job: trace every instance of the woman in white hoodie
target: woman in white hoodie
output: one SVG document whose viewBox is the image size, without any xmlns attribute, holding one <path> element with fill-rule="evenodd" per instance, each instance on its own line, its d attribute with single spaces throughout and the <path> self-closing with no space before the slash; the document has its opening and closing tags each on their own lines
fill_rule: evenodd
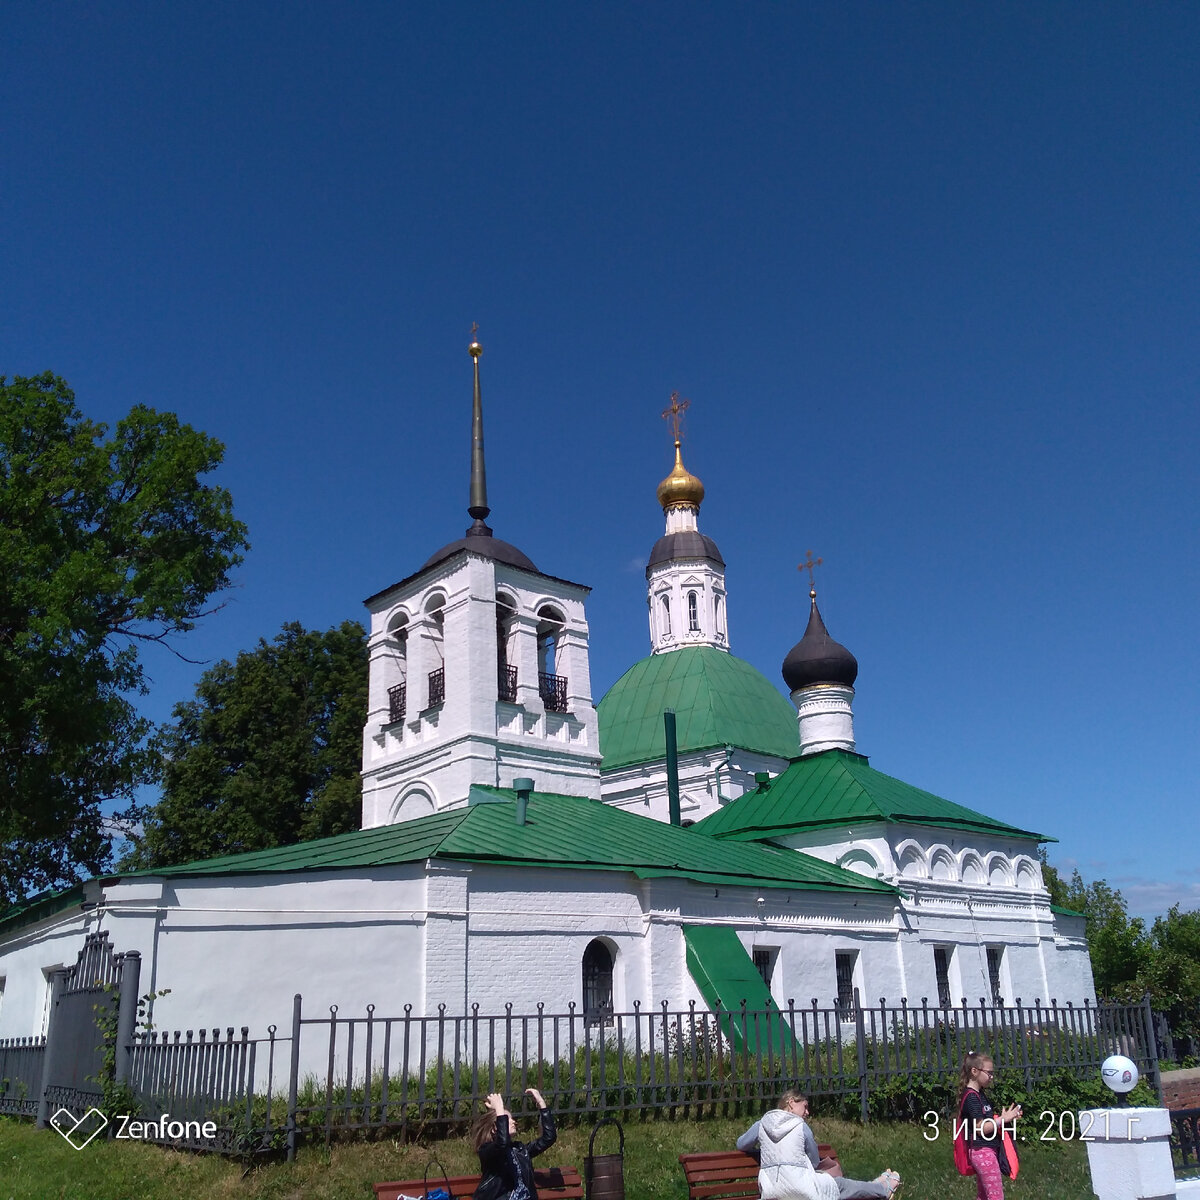
<svg viewBox="0 0 1200 1200">
<path fill-rule="evenodd" d="M 765 1114 L 759 1123 L 758 1143 L 760 1152 L 759 1186 L 762 1200 L 838 1200 L 865 1188 L 865 1195 L 891 1196 L 901 1181 L 895 1172 L 887 1171 L 868 1186 L 855 1181 L 838 1179 L 818 1170 L 810 1157 L 811 1149 L 815 1144 L 805 1120 L 808 1109 L 807 1098 L 793 1088 L 783 1093 L 778 1108 Z"/>
</svg>

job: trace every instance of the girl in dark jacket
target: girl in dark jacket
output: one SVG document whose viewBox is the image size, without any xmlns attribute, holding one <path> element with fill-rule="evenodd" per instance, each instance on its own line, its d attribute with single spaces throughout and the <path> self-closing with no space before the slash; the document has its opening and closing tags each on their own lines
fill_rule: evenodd
<svg viewBox="0 0 1200 1200">
<path fill-rule="evenodd" d="M 553 1118 L 540 1092 L 532 1087 L 524 1092 L 533 1099 L 539 1110 L 540 1130 L 539 1137 L 527 1145 L 511 1139 L 515 1120 L 505 1108 L 503 1098 L 494 1092 L 487 1097 L 487 1112 L 477 1119 L 472 1130 L 473 1144 L 479 1156 L 482 1179 L 474 1194 L 474 1200 L 538 1200 L 533 1174 L 532 1158 L 549 1148 L 557 1139 Z"/>
<path fill-rule="evenodd" d="M 970 1164 L 975 1170 L 977 1181 L 977 1200 L 1004 1200 L 1002 1173 L 1007 1174 L 1008 1170 L 1001 1167 L 1000 1156 L 1004 1154 L 1002 1137 L 1004 1126 L 1011 1126 L 1023 1113 L 1020 1105 L 1009 1106 L 997 1115 L 984 1090 L 992 1083 L 995 1073 L 993 1060 L 984 1053 L 971 1051 L 964 1059 L 960 1077 L 960 1118 L 965 1121 L 965 1140 Z"/>
</svg>

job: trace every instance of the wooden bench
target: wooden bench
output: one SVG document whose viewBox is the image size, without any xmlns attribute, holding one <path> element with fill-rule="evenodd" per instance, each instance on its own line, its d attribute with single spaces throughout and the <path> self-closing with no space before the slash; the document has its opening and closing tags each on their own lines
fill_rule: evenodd
<svg viewBox="0 0 1200 1200">
<path fill-rule="evenodd" d="M 683 1166 L 688 1189 L 689 1200 L 756 1200 L 759 1195 L 758 1179 L 759 1160 L 751 1155 L 738 1150 L 681 1154 L 678 1159 Z M 819 1158 L 837 1160 L 836 1152 L 830 1144 L 818 1144 Z"/>
<path fill-rule="evenodd" d="M 447 1177 L 431 1174 L 426 1184 L 425 1178 L 375 1183 L 373 1189 L 377 1200 L 397 1200 L 402 1194 L 424 1200 L 426 1189 L 448 1188 L 453 1200 L 469 1200 L 482 1178 L 479 1174 Z M 537 1200 L 582 1200 L 584 1193 L 583 1183 L 578 1169 L 571 1166 L 534 1169 L 534 1177 L 537 1190 Z"/>
</svg>

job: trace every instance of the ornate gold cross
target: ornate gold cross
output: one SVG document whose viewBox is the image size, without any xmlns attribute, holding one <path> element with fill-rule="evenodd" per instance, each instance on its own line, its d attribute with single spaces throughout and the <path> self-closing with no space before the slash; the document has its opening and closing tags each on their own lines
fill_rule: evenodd
<svg viewBox="0 0 1200 1200">
<path fill-rule="evenodd" d="M 672 423 L 674 441 L 679 442 L 681 438 L 681 425 L 683 413 L 690 407 L 690 400 L 686 399 L 681 400 L 678 392 L 672 392 L 670 399 L 670 405 L 660 414 L 664 420 L 670 419 Z"/>
</svg>

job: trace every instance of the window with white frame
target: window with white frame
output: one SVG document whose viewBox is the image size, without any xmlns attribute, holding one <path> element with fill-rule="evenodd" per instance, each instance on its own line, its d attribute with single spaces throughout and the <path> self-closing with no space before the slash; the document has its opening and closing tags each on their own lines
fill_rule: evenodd
<svg viewBox="0 0 1200 1200">
<path fill-rule="evenodd" d="M 1004 1002 L 1002 992 L 1002 980 L 1003 946 L 988 946 L 986 951 L 989 985 L 993 1004 L 1001 1006 Z"/>
<path fill-rule="evenodd" d="M 606 1024 L 611 1022 L 614 1003 L 613 986 L 614 966 L 612 953 L 606 944 L 599 939 L 595 939 L 586 946 L 582 961 L 583 1005 L 585 1024 Z"/>
<path fill-rule="evenodd" d="M 42 1036 L 47 1035 L 53 996 L 53 985 L 55 973 L 64 969 L 64 964 L 59 963 L 42 969 L 44 984 L 43 1004 L 40 1031 Z"/>
<path fill-rule="evenodd" d="M 753 947 L 753 959 L 754 965 L 768 989 L 771 990 L 778 953 L 778 947 Z"/>
<path fill-rule="evenodd" d="M 940 1007 L 947 1008 L 952 1006 L 952 999 L 950 977 L 950 964 L 952 953 L 952 947 L 939 946 L 934 948 L 934 961 L 937 987 L 938 1003 Z"/>
<path fill-rule="evenodd" d="M 858 956 L 858 951 L 836 951 L 835 956 L 835 967 L 837 992 L 836 1005 L 842 1019 L 852 1019 L 855 1015 L 854 995 L 855 981 L 855 972 Z"/>
</svg>

